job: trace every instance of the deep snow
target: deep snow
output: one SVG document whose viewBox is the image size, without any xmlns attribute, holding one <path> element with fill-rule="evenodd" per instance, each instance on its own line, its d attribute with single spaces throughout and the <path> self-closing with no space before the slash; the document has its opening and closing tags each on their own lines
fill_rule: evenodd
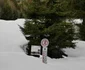
<svg viewBox="0 0 85 70">
<path fill-rule="evenodd" d="M 23 19 L 17 19 L 19 20 L 11 21 L 0 20 L 0 70 L 85 70 L 85 65 L 84 67 L 85 63 L 85 42 L 83 41 L 73 41 L 76 42 L 76 49 L 72 49 L 68 48 L 69 49 L 64 49 L 64 50 L 68 55 L 68 57 L 67 58 L 57 59 L 52 59 L 48 58 L 48 63 L 46 64 L 42 63 L 42 58 L 36 58 L 31 56 L 27 56 L 20 47 L 21 46 L 27 43 L 27 41 L 24 37 L 19 28 L 17 24 L 19 24 L 23 26 L 22 24 L 24 24 L 25 20 Z"/>
<path fill-rule="evenodd" d="M 21 52 L 22 50 L 21 51 L 20 46 L 26 43 L 27 42 L 20 30 L 17 24 L 18 23 L 23 23 L 24 20 L 20 21 L 22 20 L 18 21 L 19 20 L 13 21 L 8 21 L 0 20 L 0 52 Z"/>
</svg>

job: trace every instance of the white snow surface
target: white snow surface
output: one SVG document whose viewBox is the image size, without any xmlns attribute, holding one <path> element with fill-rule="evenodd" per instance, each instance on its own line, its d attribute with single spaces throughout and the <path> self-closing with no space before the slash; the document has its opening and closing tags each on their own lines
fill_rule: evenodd
<svg viewBox="0 0 85 70">
<path fill-rule="evenodd" d="M 52 59 L 48 57 L 48 63 L 46 64 L 42 63 L 42 58 L 36 58 L 31 56 L 27 56 L 20 47 L 21 46 L 27 43 L 27 41 L 24 37 L 19 28 L 17 24 L 24 24 L 24 21 L 26 20 L 22 19 L 18 19 L 14 21 L 10 21 L 0 20 L 0 70 L 85 70 L 85 43 L 84 41 L 80 41 L 78 40 L 73 42 L 76 42 L 76 48 L 74 49 L 68 48 L 63 50 L 68 54 L 68 57 L 60 59 Z"/>
<path fill-rule="evenodd" d="M 20 20 L 12 21 L 8 21 L 0 20 L 0 52 L 21 52 L 22 50 L 21 51 L 20 46 L 26 43 L 27 41 L 21 32 L 17 24 L 20 23 L 22 24 L 23 22 Z"/>
<path fill-rule="evenodd" d="M 82 24 L 83 20 L 81 19 L 75 19 L 74 18 L 73 23 L 78 24 Z"/>
</svg>

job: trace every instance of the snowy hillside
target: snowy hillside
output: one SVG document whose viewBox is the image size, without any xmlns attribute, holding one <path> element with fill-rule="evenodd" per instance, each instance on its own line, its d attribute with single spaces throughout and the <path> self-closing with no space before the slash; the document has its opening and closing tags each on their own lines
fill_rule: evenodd
<svg viewBox="0 0 85 70">
<path fill-rule="evenodd" d="M 76 43 L 76 47 L 77 45 L 76 49 L 72 49 L 68 48 L 69 49 L 64 49 L 64 50 L 68 55 L 70 57 L 59 59 L 50 59 L 48 56 L 48 62 L 47 64 L 43 64 L 42 62 L 42 58 L 36 58 L 31 56 L 27 56 L 20 47 L 21 45 L 22 47 L 22 45 L 27 43 L 27 41 L 24 37 L 19 28 L 17 24 L 21 24 L 20 25 L 24 23 L 25 20 L 23 19 L 19 19 L 15 21 L 8 21 L 0 20 L 0 70 L 85 70 L 85 65 L 84 67 L 85 63 L 85 42 L 83 41 L 75 41 Z"/>
<path fill-rule="evenodd" d="M 20 45 L 22 45 L 26 43 L 27 42 L 24 37 L 20 31 L 20 30 L 17 24 L 19 23 L 23 23 L 23 21 L 8 21 L 0 20 L 0 52 L 19 52 L 23 51 L 20 49 Z"/>
</svg>

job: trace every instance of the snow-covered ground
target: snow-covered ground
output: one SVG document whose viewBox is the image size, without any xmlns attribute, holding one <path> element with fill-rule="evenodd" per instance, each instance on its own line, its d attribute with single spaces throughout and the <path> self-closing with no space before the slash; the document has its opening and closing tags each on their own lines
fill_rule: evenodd
<svg viewBox="0 0 85 70">
<path fill-rule="evenodd" d="M 19 28 L 17 24 L 19 23 L 23 24 L 21 23 L 25 23 L 23 21 L 25 20 L 20 21 L 22 20 L 10 21 L 8 21 L 0 20 L 0 52 L 22 52 L 22 49 L 21 51 L 20 46 L 26 43 L 27 41 L 24 37 Z"/>
<path fill-rule="evenodd" d="M 69 49 L 64 49 L 68 55 L 68 57 L 67 58 L 57 59 L 52 59 L 48 58 L 48 63 L 46 64 L 42 63 L 42 58 L 36 58 L 31 56 L 27 56 L 20 47 L 21 46 L 27 43 L 27 41 L 24 37 L 19 28 L 17 24 L 24 24 L 24 21 L 26 20 L 22 19 L 17 19 L 19 20 L 12 21 L 8 21 L 0 20 L 0 70 L 85 70 L 85 65 L 84 67 L 85 63 L 85 42 L 83 41 L 75 41 L 76 43 L 76 47 L 77 45 L 76 49 L 72 49 L 68 48 Z"/>
</svg>

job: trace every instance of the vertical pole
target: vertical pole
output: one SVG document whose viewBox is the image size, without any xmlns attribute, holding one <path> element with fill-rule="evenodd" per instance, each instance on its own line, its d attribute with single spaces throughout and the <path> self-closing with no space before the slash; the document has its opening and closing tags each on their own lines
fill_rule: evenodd
<svg viewBox="0 0 85 70">
<path fill-rule="evenodd" d="M 42 59 L 43 63 L 47 64 L 47 47 L 43 47 L 42 55 Z"/>
<path fill-rule="evenodd" d="M 45 38 L 41 40 L 41 46 L 43 47 L 42 54 L 42 62 L 46 64 L 47 64 L 47 47 L 49 44 L 49 40 Z"/>
</svg>

